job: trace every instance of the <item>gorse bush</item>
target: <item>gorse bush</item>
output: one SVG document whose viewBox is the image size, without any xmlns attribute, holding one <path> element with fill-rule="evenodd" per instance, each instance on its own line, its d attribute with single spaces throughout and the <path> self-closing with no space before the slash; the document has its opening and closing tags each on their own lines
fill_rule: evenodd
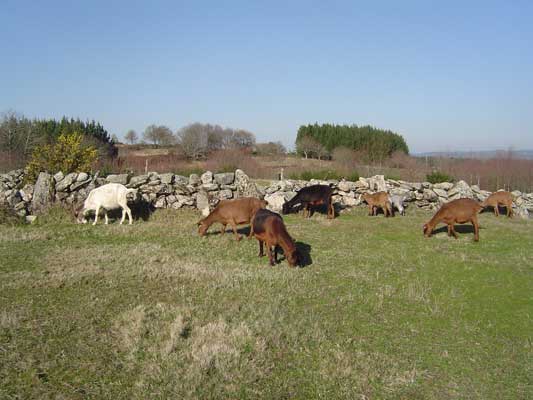
<svg viewBox="0 0 533 400">
<path fill-rule="evenodd" d="M 81 171 L 90 171 L 93 163 L 97 161 L 98 155 L 97 149 L 93 146 L 85 146 L 82 144 L 83 140 L 83 135 L 79 133 L 72 133 L 70 134 L 61 134 L 54 144 L 46 144 L 35 148 L 30 161 L 27 165 L 25 179 L 29 182 L 35 182 L 40 172 L 48 172 L 53 173 L 59 171 L 66 173 Z"/>
<path fill-rule="evenodd" d="M 435 171 L 430 174 L 426 175 L 426 180 L 431 183 L 433 184 L 445 182 L 453 182 L 454 178 L 442 172 L 436 171 Z"/>
</svg>

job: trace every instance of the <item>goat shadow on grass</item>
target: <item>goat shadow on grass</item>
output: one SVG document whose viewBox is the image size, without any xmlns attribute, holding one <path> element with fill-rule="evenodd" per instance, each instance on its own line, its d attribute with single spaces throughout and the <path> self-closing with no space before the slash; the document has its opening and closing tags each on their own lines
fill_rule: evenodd
<svg viewBox="0 0 533 400">
<path fill-rule="evenodd" d="M 212 236 L 222 235 L 221 229 L 221 225 L 217 230 L 216 226 L 214 227 L 210 227 L 208 232 L 206 232 L 205 237 Z M 244 227 L 239 227 L 237 228 L 237 232 L 239 235 L 248 236 L 250 232 L 251 228 L 250 226 L 242 226 Z M 224 234 L 234 235 L 232 228 L 227 225 Z"/>
<path fill-rule="evenodd" d="M 317 212 L 326 216 L 327 216 L 328 212 L 326 205 L 322 204 L 318 206 L 311 206 L 310 211 L 309 218 L 313 217 L 316 211 Z M 286 214 L 280 213 L 280 215 L 296 214 L 300 214 L 305 208 L 300 204 L 296 206 L 292 207 L 290 211 Z M 342 204 L 337 203 L 333 203 L 334 213 L 335 218 L 339 216 L 340 212 L 343 208 Z"/>
<path fill-rule="evenodd" d="M 454 225 L 455 231 L 460 234 L 474 233 L 474 227 L 470 224 L 461 224 L 459 225 Z M 446 233 L 447 235 L 447 226 L 443 226 L 438 228 L 433 231 L 433 235 L 440 233 Z M 479 227 L 480 231 L 483 228 Z"/>
<path fill-rule="evenodd" d="M 481 214 L 485 213 L 489 213 L 494 215 L 495 209 L 496 208 L 491 206 L 487 206 L 481 210 L 480 213 Z M 503 206 L 498 206 L 498 209 L 500 216 L 506 216 L 507 214 L 507 207 Z"/>
<path fill-rule="evenodd" d="M 303 242 L 298 241 L 295 243 L 297 249 L 300 256 L 300 267 L 306 267 L 312 265 L 313 261 L 311 255 L 312 246 L 308 244 Z"/>
</svg>

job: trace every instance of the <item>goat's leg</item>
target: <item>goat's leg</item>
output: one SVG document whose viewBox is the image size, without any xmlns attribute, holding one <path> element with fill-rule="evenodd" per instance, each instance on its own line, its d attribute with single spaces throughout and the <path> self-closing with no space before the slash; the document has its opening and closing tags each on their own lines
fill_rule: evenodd
<svg viewBox="0 0 533 400">
<path fill-rule="evenodd" d="M 447 228 L 448 236 L 450 237 L 452 236 L 451 225 L 448 225 Z"/>
<path fill-rule="evenodd" d="M 479 226 L 477 218 L 477 216 L 474 216 L 471 221 L 472 224 L 474 228 L 474 241 L 479 241 Z"/>
<path fill-rule="evenodd" d="M 496 205 L 494 207 L 495 216 L 498 217 L 499 215 L 499 203 L 496 203 Z"/>
<path fill-rule="evenodd" d="M 227 224 L 222 224 L 221 233 L 222 234 L 224 234 L 225 233 Z"/>
<path fill-rule="evenodd" d="M 106 226 L 108 223 L 108 213 L 106 209 L 104 210 L 105 224 Z"/>
<path fill-rule="evenodd" d="M 330 219 L 334 219 L 335 215 L 335 211 L 333 203 L 332 198 L 329 199 L 329 204 L 328 216 Z M 329 214 L 330 212 L 331 214 L 330 216 Z"/>
<path fill-rule="evenodd" d="M 264 255 L 264 248 L 263 241 L 259 240 L 258 243 L 259 241 L 259 252 L 258 257 L 263 257 Z"/>
<path fill-rule="evenodd" d="M 132 223 L 132 214 L 130 208 L 126 206 L 126 213 L 127 211 L 129 221 L 129 225 L 133 224 Z"/>
<path fill-rule="evenodd" d="M 231 219 L 233 220 L 230 220 L 230 224 L 234 233 L 236 240 L 238 241 L 242 239 L 241 235 L 238 234 L 237 230 L 237 226 L 235 220 Z"/>
<path fill-rule="evenodd" d="M 273 266 L 275 265 L 273 255 L 272 248 L 268 242 L 267 243 L 269 260 L 271 266 Z"/>
<path fill-rule="evenodd" d="M 512 202 L 507 205 L 507 215 L 510 219 L 513 216 L 514 212 L 512 208 Z"/>
<path fill-rule="evenodd" d="M 97 224 L 98 216 L 100 210 L 100 206 L 97 206 L 95 212 L 95 219 L 93 223 L 93 226 Z"/>
<path fill-rule="evenodd" d="M 450 224 L 452 225 L 448 225 L 451 227 L 451 231 L 455 239 L 458 239 L 458 236 L 455 230 L 454 225 L 455 224 Z"/>
</svg>

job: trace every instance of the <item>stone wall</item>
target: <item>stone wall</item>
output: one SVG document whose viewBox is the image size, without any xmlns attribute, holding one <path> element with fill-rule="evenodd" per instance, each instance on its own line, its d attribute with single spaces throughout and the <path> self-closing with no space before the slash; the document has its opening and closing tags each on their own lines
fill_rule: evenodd
<svg viewBox="0 0 533 400">
<path fill-rule="evenodd" d="M 334 203 L 343 208 L 361 205 L 360 195 L 367 192 L 386 191 L 404 196 L 406 207 L 415 206 L 423 209 L 434 210 L 444 203 L 458 198 L 467 197 L 482 201 L 491 193 L 470 185 L 465 182 L 431 184 L 427 182 L 417 183 L 384 179 L 382 175 L 366 178 L 361 178 L 355 182 L 330 180 L 326 181 L 313 180 L 309 181 L 290 180 L 272 181 L 266 186 L 257 185 L 241 170 L 229 173 L 212 174 L 209 170 L 200 176 L 193 174 L 187 177 L 170 173 L 159 174 L 154 172 L 143 175 L 132 176 L 128 174 L 110 175 L 105 178 L 85 173 L 73 173 L 65 175 L 59 171 L 54 176 L 41 172 L 35 185 L 23 184 L 24 170 L 16 170 L 5 174 L 0 174 L 0 204 L 12 208 L 21 216 L 37 214 L 53 203 L 72 205 L 83 201 L 92 189 L 110 182 L 121 183 L 130 188 L 138 188 L 138 196 L 136 201 L 141 201 L 152 207 L 178 209 L 184 207 L 196 208 L 207 214 L 219 200 L 249 196 L 264 197 L 273 211 L 280 211 L 283 203 L 293 197 L 300 188 L 313 184 L 328 184 L 335 187 Z M 526 219 L 533 210 L 533 195 L 514 191 L 516 213 Z"/>
</svg>

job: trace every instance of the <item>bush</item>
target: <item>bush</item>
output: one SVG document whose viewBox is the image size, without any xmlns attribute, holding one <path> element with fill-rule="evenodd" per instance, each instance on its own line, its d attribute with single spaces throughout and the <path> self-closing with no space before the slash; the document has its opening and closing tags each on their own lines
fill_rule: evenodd
<svg viewBox="0 0 533 400">
<path fill-rule="evenodd" d="M 33 153 L 31 159 L 26 168 L 25 180 L 28 182 L 35 182 L 39 173 L 44 172 L 54 173 L 61 170 L 65 174 L 73 172 L 87 172 L 91 170 L 91 166 L 97 160 L 98 152 L 96 148 L 92 146 L 82 146 L 83 135 L 79 133 L 73 133 L 71 134 L 62 134 L 58 137 L 57 142 L 51 145 L 47 144 L 36 148 Z"/>
<path fill-rule="evenodd" d="M 433 184 L 445 182 L 453 182 L 454 178 L 442 172 L 436 171 L 435 171 L 430 174 L 426 175 L 426 180 L 431 183 Z"/>
</svg>

